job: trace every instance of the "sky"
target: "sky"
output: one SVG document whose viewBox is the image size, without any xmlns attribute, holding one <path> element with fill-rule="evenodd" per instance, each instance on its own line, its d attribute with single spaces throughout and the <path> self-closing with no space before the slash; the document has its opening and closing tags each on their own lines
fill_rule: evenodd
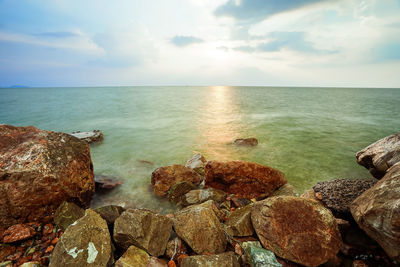
<svg viewBox="0 0 400 267">
<path fill-rule="evenodd" d="M 400 87 L 400 0 L 279 0 L 122 0 L 0 0 L 0 86 L 22 85 L 36 87 L 73 86 L 211 85 L 374 87 Z"/>
</svg>

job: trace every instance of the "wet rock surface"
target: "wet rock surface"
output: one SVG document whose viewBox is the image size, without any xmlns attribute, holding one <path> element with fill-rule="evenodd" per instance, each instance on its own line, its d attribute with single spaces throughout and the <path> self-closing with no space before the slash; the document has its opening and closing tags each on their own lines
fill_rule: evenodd
<svg viewBox="0 0 400 267">
<path fill-rule="evenodd" d="M 234 141 L 234 144 L 238 146 L 249 146 L 249 147 L 253 146 L 257 146 L 258 144 L 258 140 L 255 138 L 239 138 Z"/>
<path fill-rule="evenodd" d="M 50 214 L 65 200 L 73 200 L 82 205 L 88 205 L 94 192 L 93 166 L 91 160 L 89 146 L 84 142 L 70 135 L 62 133 L 41 130 L 34 127 L 16 127 L 8 125 L 0 125 L 0 227 L 7 227 L 19 223 L 38 220 Z"/>
<path fill-rule="evenodd" d="M 204 174 L 204 167 L 207 161 L 204 156 L 200 155 L 202 154 L 196 153 L 198 154 L 195 154 L 186 162 L 185 167 L 188 167 L 192 169 L 199 174 L 203 176 Z"/>
<path fill-rule="evenodd" d="M 357 162 L 361 165 L 367 168 L 374 177 L 379 179 L 383 177 L 388 169 L 395 164 L 400 161 L 400 132 L 386 137 L 381 139 L 374 143 L 368 146 L 362 150 L 356 153 Z"/>
<path fill-rule="evenodd" d="M 114 240 L 118 246 L 126 249 L 127 248 L 132 245 L 143 249 L 151 255 L 154 256 L 159 256 L 164 254 L 166 247 L 172 228 L 172 222 L 168 217 L 161 215 L 149 210 L 139 209 L 129 209 L 124 212 L 115 220 L 114 227 Z"/>
<path fill-rule="evenodd" d="M 184 240 L 197 254 L 211 253 L 212 254 L 224 252 L 226 247 L 226 237 L 222 225 L 210 205 L 213 201 L 209 201 L 202 204 L 189 206 L 175 213 L 174 222 L 174 228 L 178 236 Z"/>
<path fill-rule="evenodd" d="M 380 244 L 380 245 L 391 258 L 395 260 L 400 260 L 400 162 L 390 168 L 387 172 L 385 176 L 372 187 L 359 196 L 350 206 L 351 212 L 355 220 L 361 229 L 363 229 L 369 236 Z"/>
<path fill-rule="evenodd" d="M 313 201 L 298 197 L 285 196 L 273 197 L 255 203 L 252 209 L 251 218 L 254 228 L 264 248 L 272 251 L 280 257 L 307 266 L 317 266 L 326 262 L 337 254 L 342 244 L 340 234 L 335 219 L 330 211 Z"/>
<path fill-rule="evenodd" d="M 295 189 L 291 184 L 287 183 L 285 184 L 277 189 L 277 190 L 272 193 L 269 197 L 278 196 L 297 196 L 296 190 Z"/>
<path fill-rule="evenodd" d="M 58 227 L 64 231 L 66 228 L 80 218 L 84 216 L 85 212 L 85 210 L 73 203 L 65 201 L 58 207 L 54 215 L 54 221 Z"/>
<path fill-rule="evenodd" d="M 322 197 L 321 201 L 324 203 L 325 207 L 329 208 L 337 217 L 344 214 L 348 214 L 350 211 L 349 207 L 352 202 L 366 190 L 373 186 L 378 180 L 374 179 L 335 179 L 330 181 L 318 182 L 313 188 L 314 192 L 320 193 Z"/>
<path fill-rule="evenodd" d="M 187 257 L 183 259 L 180 266 L 183 267 L 207 267 L 211 266 L 228 267 L 239 267 L 240 265 L 233 251 L 220 254 L 216 255 L 205 255 L 193 256 Z"/>
<path fill-rule="evenodd" d="M 82 132 L 78 131 L 71 133 L 71 135 L 77 138 L 90 144 L 91 143 L 102 141 L 104 138 L 103 133 L 99 130 L 92 130 L 94 131 Z"/>
<path fill-rule="evenodd" d="M 73 224 L 69 226 L 61 237 L 54 249 L 49 266 L 51 267 L 68 266 L 107 266 L 111 264 L 112 260 L 112 256 L 111 239 L 106 221 L 98 214 L 92 210 L 89 209 L 85 211 L 85 215 Z"/>
<path fill-rule="evenodd" d="M 123 181 L 118 179 L 118 178 L 111 176 L 99 175 L 95 175 L 94 180 L 95 178 L 96 193 L 106 193 L 118 186 L 122 185 L 123 183 Z"/>
<path fill-rule="evenodd" d="M 152 174 L 151 181 L 155 194 L 159 196 L 166 196 L 171 187 L 175 184 L 179 182 L 186 181 L 190 182 L 195 185 L 201 184 L 202 177 L 192 169 L 181 165 L 173 165 L 169 166 L 157 168 Z"/>
<path fill-rule="evenodd" d="M 228 162 L 210 161 L 205 165 L 206 183 L 206 187 L 211 187 L 245 198 L 261 198 L 269 196 L 272 193 L 287 182 L 283 173 L 273 168 L 255 163 L 243 161 L 232 161 Z"/>
</svg>

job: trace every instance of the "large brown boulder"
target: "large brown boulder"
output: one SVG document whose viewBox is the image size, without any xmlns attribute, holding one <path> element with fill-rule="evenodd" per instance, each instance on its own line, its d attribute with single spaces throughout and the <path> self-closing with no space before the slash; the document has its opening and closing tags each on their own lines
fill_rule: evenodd
<svg viewBox="0 0 400 267">
<path fill-rule="evenodd" d="M 359 196 L 351 205 L 350 209 L 353 216 L 358 225 L 373 239 L 379 243 L 379 244 L 392 259 L 399 261 L 400 259 L 400 162 L 390 168 L 385 176 L 372 187 Z"/>
<path fill-rule="evenodd" d="M 357 162 L 361 165 L 367 168 L 374 177 L 379 179 L 383 177 L 388 169 L 395 164 L 400 161 L 400 132 L 386 137 L 368 146 L 362 150 L 356 153 Z"/>
<path fill-rule="evenodd" d="M 222 226 L 212 207 L 212 201 L 210 200 L 206 202 L 198 205 L 193 205 L 176 212 L 173 225 L 177 235 L 181 238 L 198 254 L 212 253 L 211 254 L 224 252 L 226 247 L 226 237 Z"/>
<path fill-rule="evenodd" d="M 34 127 L 16 127 L 8 125 L 0 125 L 0 228 L 21 222 L 38 220 L 47 214 L 51 213 L 64 201 L 72 201 L 82 205 L 88 205 L 94 192 L 94 181 L 93 168 L 88 144 L 68 134 L 41 130 Z"/>
<path fill-rule="evenodd" d="M 159 196 L 166 196 L 171 187 L 175 184 L 179 182 L 186 181 L 190 182 L 195 185 L 197 185 L 202 181 L 202 177 L 192 169 L 188 167 L 181 165 L 172 165 L 170 166 L 160 167 L 153 171 L 151 179 L 151 184 L 153 187 L 155 194 Z"/>
<path fill-rule="evenodd" d="M 211 187 L 230 193 L 235 194 L 239 197 L 248 198 L 261 198 L 269 196 L 272 193 L 278 188 L 287 183 L 284 174 L 280 171 L 270 167 L 251 162 L 241 161 L 220 162 L 218 161 L 208 161 L 205 167 L 206 179 L 205 177 L 206 186 Z"/>
<path fill-rule="evenodd" d="M 317 266 L 326 262 L 337 254 L 342 244 L 341 238 L 336 221 L 331 212 L 314 201 L 298 197 L 290 196 L 280 196 L 268 198 L 262 201 L 255 203 L 252 209 L 251 218 L 254 228 L 262 244 L 265 248 L 274 252 L 277 256 L 307 266 Z"/>
<path fill-rule="evenodd" d="M 227 252 L 215 255 L 200 255 L 183 258 L 180 266 L 183 267 L 208 267 L 212 266 L 225 267 L 239 267 L 240 265 L 234 252 L 230 251 L 231 252 Z"/>
</svg>

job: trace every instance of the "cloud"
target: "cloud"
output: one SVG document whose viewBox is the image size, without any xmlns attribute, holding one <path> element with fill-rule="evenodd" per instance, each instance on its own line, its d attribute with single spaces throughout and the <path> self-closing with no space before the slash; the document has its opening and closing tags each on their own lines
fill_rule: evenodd
<svg viewBox="0 0 400 267">
<path fill-rule="evenodd" d="M 205 42 L 201 39 L 193 36 L 181 36 L 177 35 L 171 39 L 171 44 L 172 42 L 175 46 L 182 47 L 197 43 L 200 43 Z"/>
<path fill-rule="evenodd" d="M 81 35 L 75 32 L 67 31 L 57 31 L 55 32 L 45 32 L 36 34 L 34 35 L 39 37 L 58 38 L 65 38 L 78 37 Z"/>
<path fill-rule="evenodd" d="M 216 49 L 226 52 L 230 51 L 228 50 L 230 49 L 226 46 L 220 46 L 216 47 Z"/>
<path fill-rule="evenodd" d="M 229 16 L 234 18 L 238 20 L 253 20 L 257 21 L 273 15 L 279 13 L 299 8 L 303 6 L 315 3 L 325 1 L 323 0 L 296 0 L 284 1 L 262 0 L 243 0 L 239 1 L 235 0 L 229 0 L 228 2 L 218 7 L 215 11 L 215 15 L 220 16 Z"/>
</svg>

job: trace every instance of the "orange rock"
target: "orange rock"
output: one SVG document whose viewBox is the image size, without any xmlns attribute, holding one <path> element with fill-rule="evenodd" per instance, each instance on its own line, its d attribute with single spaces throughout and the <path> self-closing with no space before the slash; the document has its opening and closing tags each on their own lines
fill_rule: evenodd
<svg viewBox="0 0 400 267">
<path fill-rule="evenodd" d="M 0 262 L 1 262 L 5 261 L 6 257 L 15 253 L 16 249 L 14 246 L 4 245 L 6 246 L 0 246 Z"/>
<path fill-rule="evenodd" d="M 44 225 L 44 226 L 42 231 L 43 235 L 48 235 L 52 233 L 53 229 L 53 225 L 51 224 L 48 224 Z"/>
<path fill-rule="evenodd" d="M 180 265 L 182 260 L 185 258 L 190 257 L 186 254 L 181 254 L 183 255 L 178 256 L 177 261 L 178 261 L 178 265 Z"/>
<path fill-rule="evenodd" d="M 171 259 L 168 263 L 168 267 L 176 267 L 176 265 L 174 261 L 172 260 Z"/>
<path fill-rule="evenodd" d="M 50 245 L 52 246 L 49 246 L 45 251 L 45 253 L 49 253 L 53 251 L 54 250 L 54 246 Z"/>
<path fill-rule="evenodd" d="M 59 239 L 60 238 L 55 237 L 57 238 L 54 238 L 51 242 L 52 245 L 56 245 Z"/>
<path fill-rule="evenodd" d="M 22 240 L 27 239 L 31 237 L 35 234 L 35 232 L 33 228 L 27 225 L 22 224 L 18 224 L 10 227 L 3 233 L 3 243 L 11 243 Z"/>
</svg>

